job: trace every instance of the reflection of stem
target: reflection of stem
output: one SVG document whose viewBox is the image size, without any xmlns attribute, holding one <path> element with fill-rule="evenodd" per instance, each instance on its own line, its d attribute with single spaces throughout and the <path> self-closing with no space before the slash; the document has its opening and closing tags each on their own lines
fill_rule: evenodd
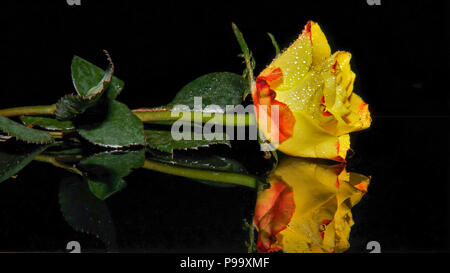
<svg viewBox="0 0 450 273">
<path fill-rule="evenodd" d="M 216 171 L 199 169 L 176 166 L 161 163 L 149 160 L 146 160 L 144 164 L 143 168 L 160 172 L 173 175 L 180 176 L 193 179 L 204 180 L 216 182 L 234 184 L 256 189 L 258 187 L 259 181 L 257 178 L 249 175 L 227 172 Z"/>
<path fill-rule="evenodd" d="M 259 188 L 261 182 L 254 176 L 244 174 L 227 172 L 208 170 L 184 167 L 176 166 L 157 162 L 149 160 L 146 160 L 142 168 L 178 176 L 194 179 L 239 185 L 255 189 Z M 58 162 L 54 156 L 44 155 L 40 154 L 33 160 L 37 161 L 47 163 L 57 167 L 62 168 L 77 174 L 84 175 L 81 171 L 74 167 Z"/>
<path fill-rule="evenodd" d="M 147 111 L 133 110 L 134 114 L 144 122 L 150 123 L 160 121 L 184 121 L 191 122 L 197 120 L 196 114 L 197 115 L 201 116 L 198 118 L 203 124 L 209 121 L 214 123 L 219 122 L 220 124 L 238 126 L 250 126 L 255 125 L 255 119 L 253 114 L 233 114 L 211 113 L 210 112 L 208 116 L 204 115 L 207 113 L 197 112 L 189 112 L 165 110 L 161 111 Z"/>
<path fill-rule="evenodd" d="M 248 253 L 253 253 L 255 248 L 255 226 L 251 222 L 249 229 L 249 242 Z"/>
<path fill-rule="evenodd" d="M 248 253 L 251 253 L 255 252 L 255 226 L 253 225 L 253 221 L 248 221 L 250 222 L 245 221 L 244 224 L 244 228 L 248 230 L 249 234 L 249 241 L 245 243 L 248 249 Z"/>
<path fill-rule="evenodd" d="M 83 175 L 81 171 L 74 167 L 63 164 L 57 161 L 55 157 L 51 156 L 43 155 L 37 155 L 34 160 L 36 161 L 48 163 L 53 165 L 54 166 L 65 169 L 71 172 L 81 175 Z"/>
<path fill-rule="evenodd" d="M 4 109 L 0 110 L 0 116 L 10 117 L 14 116 L 27 115 L 54 115 L 56 110 L 56 104 L 52 104 L 54 105 L 40 106 L 28 106 L 12 108 Z"/>
</svg>

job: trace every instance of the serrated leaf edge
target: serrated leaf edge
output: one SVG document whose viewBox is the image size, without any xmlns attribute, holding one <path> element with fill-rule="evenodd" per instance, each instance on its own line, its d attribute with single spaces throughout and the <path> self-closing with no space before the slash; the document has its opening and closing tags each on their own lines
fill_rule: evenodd
<svg viewBox="0 0 450 273">
<path fill-rule="evenodd" d="M 7 128 L 0 127 L 0 131 L 8 135 L 7 136 L 7 137 L 12 138 L 14 138 L 20 141 L 25 142 L 29 144 L 50 144 L 54 142 L 54 140 L 52 136 L 44 131 L 28 128 L 29 129 L 36 131 L 42 133 L 40 132 L 47 134 L 49 138 L 47 142 L 46 140 L 40 141 L 33 141 L 19 136 L 11 133 Z M 14 121 L 12 122 L 14 122 L 21 126 L 23 126 L 23 125 Z"/>
</svg>

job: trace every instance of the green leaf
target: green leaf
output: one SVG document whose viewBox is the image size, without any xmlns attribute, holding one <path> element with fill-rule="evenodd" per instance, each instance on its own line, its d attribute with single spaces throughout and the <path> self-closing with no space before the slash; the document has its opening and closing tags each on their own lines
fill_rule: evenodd
<svg viewBox="0 0 450 273">
<path fill-rule="evenodd" d="M 36 126 L 47 130 L 54 131 L 69 131 L 75 129 L 74 125 L 69 121 L 60 121 L 56 119 L 52 118 L 45 117 L 31 116 L 21 116 L 20 118 L 23 123 L 27 126 Z"/>
<path fill-rule="evenodd" d="M 102 79 L 100 80 L 96 86 L 94 86 L 85 92 L 81 93 L 78 90 L 75 84 L 74 84 L 77 91 L 82 97 L 87 98 L 91 98 L 91 99 L 104 92 L 107 90 L 111 82 L 114 70 L 114 66 L 112 61 L 108 53 L 105 51 L 105 54 L 106 52 L 109 63 L 109 65 L 106 71 L 104 71 L 104 75 Z M 81 78 L 83 79 L 77 78 L 81 75 L 74 74 L 76 75 L 72 74 L 73 77 L 76 77 L 78 82 L 82 81 L 86 81 L 86 79 Z M 79 67 L 75 65 L 77 67 L 75 68 L 76 72 L 80 72 L 77 69 Z"/>
<path fill-rule="evenodd" d="M 78 57 L 74 57 L 72 64 L 72 76 L 75 88 L 79 95 L 69 95 L 65 96 L 58 101 L 56 105 L 56 110 L 55 114 L 58 120 L 65 121 L 72 120 L 77 116 L 84 113 L 88 109 L 96 105 L 105 92 L 111 91 L 112 80 L 114 68 L 112 61 L 107 52 L 105 52 L 107 55 L 109 63 L 108 70 L 104 71 L 97 67 L 98 70 L 93 69 L 92 64 L 86 65 L 87 62 Z M 93 73 L 94 70 L 99 73 Z"/>
<path fill-rule="evenodd" d="M 247 60 L 251 59 L 250 58 L 250 51 L 246 42 L 241 31 L 239 29 L 235 23 L 232 23 L 232 28 L 236 38 L 244 56 L 243 57 Z"/>
<path fill-rule="evenodd" d="M 116 148 L 140 145 L 145 145 L 145 139 L 142 121 L 132 113 L 126 105 L 117 101 L 110 100 L 105 103 L 107 103 L 106 107 L 107 107 L 105 115 L 100 121 L 92 121 L 92 123 L 80 125 L 77 130 L 80 135 L 87 140 L 92 143 L 100 146 Z"/>
<path fill-rule="evenodd" d="M 255 61 L 252 52 L 250 51 L 241 31 L 239 29 L 236 24 L 232 23 L 232 28 L 234 33 L 242 52 L 239 56 L 243 58 L 245 63 L 246 67 L 243 74 L 243 77 L 248 79 L 248 87 L 243 95 L 243 101 L 250 94 L 254 79 L 254 75 Z"/>
<path fill-rule="evenodd" d="M 46 132 L 30 128 L 29 128 L 7 118 L 0 115 L 0 131 L 5 133 L 16 138 L 16 139 L 30 143 L 39 144 L 43 144 L 50 143 L 54 141 L 51 135 Z"/>
<path fill-rule="evenodd" d="M 86 174 L 88 181 L 90 191 L 99 199 L 104 200 L 125 187 L 126 183 L 122 178 L 130 174 L 133 169 L 139 168 L 144 164 L 145 158 L 145 153 L 144 149 L 139 151 L 129 151 L 125 153 L 103 153 L 94 155 L 84 160 L 78 164 L 78 168 Z"/>
<path fill-rule="evenodd" d="M 24 144 L 16 145 L 12 145 L 8 143 L 0 143 L 0 182 L 4 181 L 16 174 L 27 165 L 38 155 L 44 151 L 49 145 L 22 145 Z"/>
<path fill-rule="evenodd" d="M 194 105 L 194 97 L 202 97 L 202 109 L 208 105 L 218 105 L 222 110 L 226 110 L 226 105 L 231 105 L 235 106 L 241 104 L 243 95 L 247 88 L 245 80 L 240 76 L 234 73 L 228 72 L 217 72 L 204 75 L 189 83 L 180 90 L 174 99 L 168 106 L 173 106 L 179 104 L 186 105 L 193 109 Z"/>
<path fill-rule="evenodd" d="M 56 108 L 55 115 L 58 120 L 63 121 L 68 121 L 72 120 L 77 116 L 83 113 L 88 109 L 97 103 L 97 100 L 88 100 L 84 99 L 78 95 L 74 95 L 70 94 L 63 97 L 56 103 Z"/>
<path fill-rule="evenodd" d="M 86 112 L 90 108 L 96 106 L 99 102 L 102 93 L 97 94 L 97 95 L 90 98 L 84 98 L 79 95 L 74 95 L 70 94 L 63 97 L 56 103 L 56 108 L 55 115 L 58 120 L 63 121 L 69 121 L 74 120 L 77 116 L 82 114 Z"/>
<path fill-rule="evenodd" d="M 227 135 L 223 134 L 223 140 L 208 140 L 205 138 L 206 134 L 201 134 L 193 133 L 191 140 L 174 140 L 171 134 L 171 131 L 145 130 L 145 134 L 147 142 L 147 146 L 152 149 L 154 149 L 168 153 L 173 154 L 173 151 L 176 150 L 198 149 L 200 147 L 208 147 L 215 144 L 224 144 L 228 146 L 232 146 L 229 140 L 226 140 L 226 136 Z M 199 138 L 203 138 L 199 140 L 195 140 L 195 137 Z"/>
<path fill-rule="evenodd" d="M 86 183 L 82 179 L 81 177 L 73 176 L 61 181 L 59 193 L 59 198 L 60 208 L 64 218 L 71 227 L 77 231 L 93 235 L 103 241 L 108 250 L 113 250 L 117 249 L 116 236 L 115 228 L 108 208 L 105 202 L 97 198 L 91 194 Z"/>
<path fill-rule="evenodd" d="M 124 86 L 124 82 L 111 74 L 113 70 L 109 56 L 110 65 L 109 69 L 105 71 L 97 66 L 75 55 L 72 61 L 72 78 L 75 88 L 79 95 L 86 97 L 93 93 L 98 92 L 98 88 L 105 87 L 104 83 L 106 82 L 105 79 L 111 79 L 106 92 L 107 97 L 111 99 L 115 99 L 121 92 Z M 109 77 L 109 71 L 112 77 Z M 98 86 L 102 83 L 101 87 Z"/>
<path fill-rule="evenodd" d="M 280 54 L 280 49 L 277 42 L 275 38 L 271 33 L 267 33 L 269 36 L 275 49 L 276 57 Z"/>
</svg>

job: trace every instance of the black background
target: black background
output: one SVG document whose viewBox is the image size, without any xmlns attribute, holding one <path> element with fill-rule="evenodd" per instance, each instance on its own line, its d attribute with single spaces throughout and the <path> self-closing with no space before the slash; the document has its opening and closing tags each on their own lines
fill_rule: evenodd
<svg viewBox="0 0 450 273">
<path fill-rule="evenodd" d="M 352 69 L 358 74 L 354 90 L 369 103 L 374 122 L 369 130 L 351 135 L 355 154 L 349 161 L 349 169 L 372 176 L 372 186 L 364 199 L 354 210 L 355 224 L 351 237 L 351 252 L 366 252 L 366 243 L 373 240 L 380 242 L 383 252 L 419 252 L 450 251 L 449 160 L 449 117 L 450 96 L 448 91 L 449 69 L 448 41 L 450 4 L 446 1 L 381 1 L 381 6 L 369 6 L 366 1 L 296 1 L 295 5 L 276 1 L 248 3 L 238 2 L 175 3 L 168 1 L 103 1 L 81 0 L 81 6 L 70 6 L 64 1 L 8 1 L 1 6 L 0 60 L 2 68 L 0 94 L 0 108 L 26 105 L 51 104 L 65 94 L 74 92 L 70 75 L 70 62 L 74 54 L 100 65 L 105 63 L 102 48 L 111 53 L 116 69 L 115 74 L 126 82 L 126 87 L 119 99 L 131 108 L 157 106 L 169 102 L 181 87 L 200 75 L 217 71 L 229 71 L 240 73 L 243 69 L 242 60 L 236 57 L 240 51 L 231 29 L 231 21 L 238 24 L 256 58 L 256 72 L 260 71 L 274 58 L 274 50 L 266 33 L 271 31 L 284 49 L 295 39 L 310 18 L 320 24 L 333 50 L 346 50 L 352 53 Z M 246 233 L 242 230 L 242 219 L 250 217 L 255 197 L 253 192 L 245 189 L 217 189 L 183 179 L 140 170 L 127 177 L 128 188 L 107 201 L 116 224 L 119 244 L 124 251 L 177 252 L 245 252 Z M 85 248 L 102 250 L 103 246 L 100 241 L 72 230 L 62 218 L 57 200 L 58 183 L 66 172 L 34 162 L 16 179 L 2 183 L 0 191 L 0 250 L 29 251 L 63 251 L 68 240 L 79 240 Z"/>
</svg>

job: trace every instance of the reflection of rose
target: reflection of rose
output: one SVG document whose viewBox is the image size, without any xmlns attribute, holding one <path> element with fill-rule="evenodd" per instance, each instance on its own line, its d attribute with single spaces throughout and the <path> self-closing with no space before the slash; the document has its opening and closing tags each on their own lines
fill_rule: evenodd
<svg viewBox="0 0 450 273">
<path fill-rule="evenodd" d="M 286 158 L 269 176 L 270 188 L 260 191 L 258 195 L 255 209 L 254 224 L 258 231 L 258 240 L 257 247 L 259 252 L 281 251 L 292 253 L 317 252 L 343 252 L 349 248 L 348 238 L 353 221 L 351 212 L 351 208 L 358 203 L 366 191 L 369 183 L 369 178 L 359 174 L 346 172 L 344 165 L 330 165 L 318 164 L 308 160 L 296 158 Z"/>
<path fill-rule="evenodd" d="M 279 150 L 289 155 L 304 157 L 333 159 L 339 161 L 345 161 L 346 153 L 350 146 L 348 133 L 370 127 L 371 119 L 367 104 L 357 95 L 352 92 L 355 75 L 351 70 L 350 65 L 351 53 L 339 51 L 331 55 L 331 51 L 326 39 L 318 24 L 309 21 L 299 38 L 283 53 L 277 58 L 257 77 L 255 87 L 252 93 L 255 106 L 266 106 L 267 109 L 257 107 L 257 113 L 261 129 L 269 140 L 276 139 L 274 130 L 267 129 L 263 127 L 262 111 L 271 117 L 271 107 L 276 104 L 279 108 L 279 122 L 274 121 L 278 128 Z"/>
</svg>

